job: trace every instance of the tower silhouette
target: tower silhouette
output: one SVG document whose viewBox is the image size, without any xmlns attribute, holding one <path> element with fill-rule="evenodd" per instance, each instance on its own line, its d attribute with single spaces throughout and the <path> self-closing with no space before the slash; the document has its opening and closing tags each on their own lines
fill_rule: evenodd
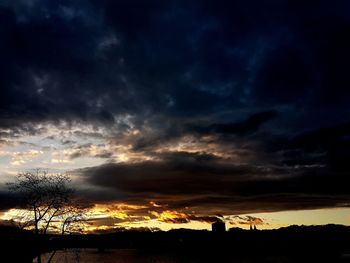
<svg viewBox="0 0 350 263">
<path fill-rule="evenodd" d="M 224 233 L 226 230 L 225 224 L 224 222 L 220 220 L 221 221 L 214 222 L 212 225 L 212 231 L 216 233 Z"/>
</svg>

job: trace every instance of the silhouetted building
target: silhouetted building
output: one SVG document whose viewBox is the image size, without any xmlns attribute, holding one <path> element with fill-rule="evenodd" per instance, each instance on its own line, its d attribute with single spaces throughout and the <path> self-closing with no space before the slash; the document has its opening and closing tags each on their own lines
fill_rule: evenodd
<svg viewBox="0 0 350 263">
<path fill-rule="evenodd" d="M 250 230 L 253 231 L 257 230 L 256 225 L 250 225 Z"/>
<path fill-rule="evenodd" d="M 214 222 L 212 225 L 212 231 L 216 233 L 224 233 L 226 230 L 225 223 L 222 221 L 216 221 L 218 222 Z"/>
</svg>

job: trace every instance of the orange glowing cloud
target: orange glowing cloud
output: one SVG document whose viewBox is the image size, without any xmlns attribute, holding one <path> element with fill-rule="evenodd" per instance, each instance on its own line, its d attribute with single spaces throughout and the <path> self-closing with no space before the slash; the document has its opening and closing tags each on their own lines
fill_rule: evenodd
<svg viewBox="0 0 350 263">
<path fill-rule="evenodd" d="M 257 217 L 249 216 L 244 216 L 246 217 L 241 216 L 237 216 L 238 220 L 239 219 L 238 223 L 244 225 L 264 225 L 265 223 L 263 219 Z"/>
<path fill-rule="evenodd" d="M 159 213 L 155 211 L 150 211 L 149 213 L 154 216 L 160 221 L 168 223 L 188 223 L 189 221 L 188 215 L 187 215 L 184 213 L 179 212 L 175 211 L 166 210 L 164 211 Z"/>
</svg>

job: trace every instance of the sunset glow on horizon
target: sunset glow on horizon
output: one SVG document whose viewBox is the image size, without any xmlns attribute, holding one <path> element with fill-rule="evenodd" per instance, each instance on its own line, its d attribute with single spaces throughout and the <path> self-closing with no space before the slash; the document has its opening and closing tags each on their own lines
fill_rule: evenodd
<svg viewBox="0 0 350 263">
<path fill-rule="evenodd" d="M 147 229 L 151 231 L 167 231 L 173 229 L 187 228 L 197 230 L 211 230 L 212 223 L 215 222 L 215 216 L 200 215 L 193 212 L 188 213 L 166 210 L 161 210 L 155 211 L 153 206 L 142 205 L 112 204 L 104 205 L 98 204 L 86 211 L 86 216 L 77 233 L 110 233 L 118 231 Z M 227 230 L 231 228 L 237 228 L 248 229 L 252 226 L 256 226 L 259 230 L 270 229 L 277 229 L 293 225 L 305 225 L 307 226 L 316 225 L 337 224 L 350 226 L 350 208 L 323 208 L 325 209 L 274 212 L 270 213 L 258 213 L 242 215 L 225 215 L 216 218 L 226 223 Z M 26 219 L 31 218 L 32 211 L 15 209 L 11 209 L 0 214 L 0 220 L 11 222 L 11 220 L 20 223 L 24 223 Z M 26 228 L 31 230 L 31 227 Z"/>
</svg>

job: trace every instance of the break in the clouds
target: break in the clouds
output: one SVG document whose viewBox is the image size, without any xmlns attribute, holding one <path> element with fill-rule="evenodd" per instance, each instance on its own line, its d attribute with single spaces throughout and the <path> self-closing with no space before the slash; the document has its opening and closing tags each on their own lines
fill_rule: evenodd
<svg viewBox="0 0 350 263">
<path fill-rule="evenodd" d="M 159 1 L 123 1 L 18 0 L 0 2 L 0 166 L 5 179 L 19 171 L 39 167 L 56 171 L 68 171 L 78 178 L 80 193 L 90 201 L 98 203 L 122 202 L 140 206 L 157 201 L 163 208 L 151 215 L 160 217 L 167 211 L 178 211 L 180 220 L 183 209 L 190 209 L 203 215 L 214 216 L 218 213 L 228 215 L 257 212 L 349 206 L 350 123 L 348 63 L 350 59 L 350 5 L 348 1 L 239 1 Z M 1 209 L 8 209 L 12 203 L 5 190 L 1 190 Z"/>
</svg>

